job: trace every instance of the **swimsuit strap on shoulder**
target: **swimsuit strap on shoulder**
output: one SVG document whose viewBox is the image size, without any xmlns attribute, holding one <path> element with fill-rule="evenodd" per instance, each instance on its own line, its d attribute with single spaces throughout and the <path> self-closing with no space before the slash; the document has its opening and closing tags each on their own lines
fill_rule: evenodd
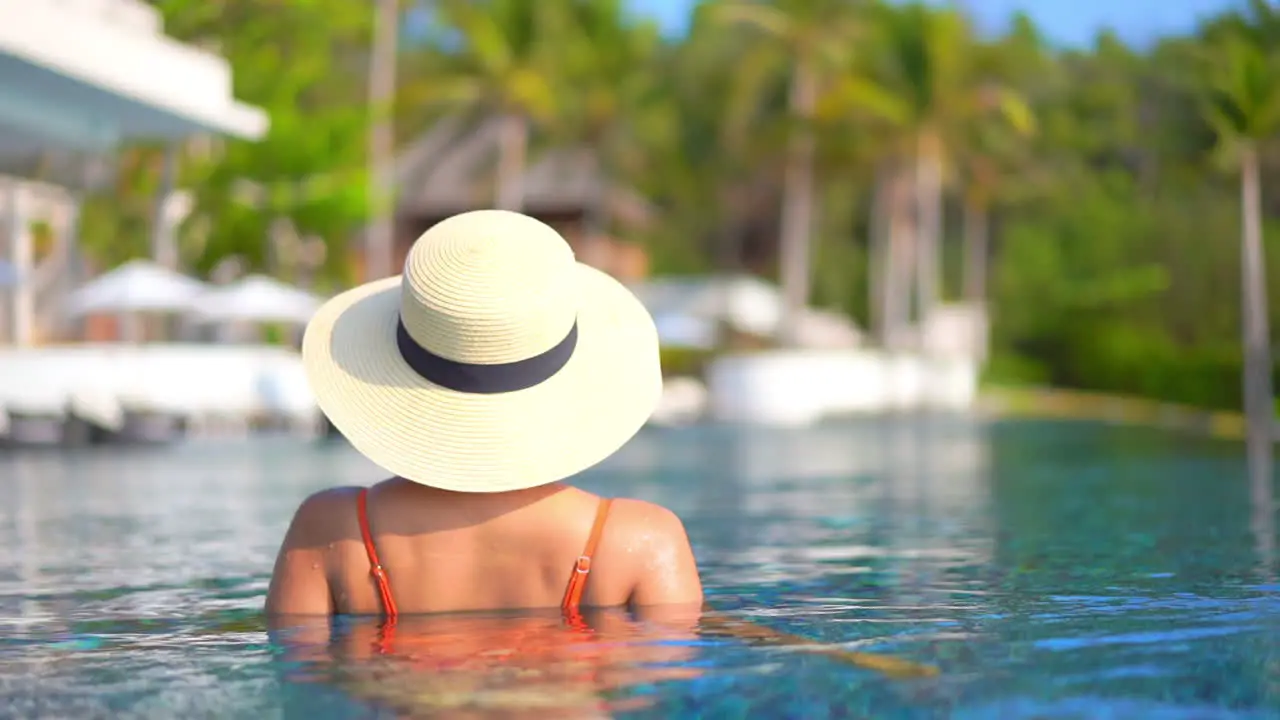
<svg viewBox="0 0 1280 720">
<path fill-rule="evenodd" d="M 611 499 L 601 499 L 589 538 L 582 554 L 577 558 L 562 605 L 562 610 L 576 610 L 580 604 L 585 587 L 588 575 L 591 569 L 592 559 L 599 543 L 612 501 Z"/>
<path fill-rule="evenodd" d="M 384 614 L 390 619 L 394 619 L 398 614 L 396 605 L 392 596 L 388 576 L 379 559 L 370 528 L 367 510 L 367 502 L 368 488 L 361 488 L 357 497 L 358 518 L 363 541 L 368 557 L 371 568 L 371 574 L 375 580 L 381 600 Z"/>
</svg>

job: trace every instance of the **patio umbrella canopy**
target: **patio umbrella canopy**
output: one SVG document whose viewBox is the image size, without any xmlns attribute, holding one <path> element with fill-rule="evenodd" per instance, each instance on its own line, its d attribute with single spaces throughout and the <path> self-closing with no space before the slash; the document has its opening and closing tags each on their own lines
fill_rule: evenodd
<svg viewBox="0 0 1280 720">
<path fill-rule="evenodd" d="M 209 290 L 198 298 L 193 316 L 196 321 L 208 323 L 231 322 L 282 322 L 302 325 L 308 323 L 323 301 L 320 297 L 272 278 L 260 275 L 251 275 L 231 284 Z"/>
<path fill-rule="evenodd" d="M 145 260 L 136 260 L 125 264 L 93 280 L 76 290 L 67 298 L 67 312 L 73 316 L 101 313 L 188 312 L 193 308 L 193 301 L 205 292 L 207 287 L 204 283 Z"/>
<path fill-rule="evenodd" d="M 681 316 L 708 322 L 726 321 L 737 329 L 763 335 L 772 334 L 780 316 L 781 298 L 777 288 L 759 279 L 748 276 L 720 276 L 694 279 L 676 278 L 656 278 L 635 285 L 631 288 L 653 316 Z"/>
</svg>

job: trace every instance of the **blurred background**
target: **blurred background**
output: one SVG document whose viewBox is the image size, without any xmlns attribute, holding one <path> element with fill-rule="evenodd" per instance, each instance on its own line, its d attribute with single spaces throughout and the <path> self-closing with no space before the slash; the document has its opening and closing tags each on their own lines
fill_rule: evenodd
<svg viewBox="0 0 1280 720">
<path fill-rule="evenodd" d="M 478 207 L 522 210 L 560 229 L 578 256 L 629 285 L 656 318 L 666 379 L 661 407 L 633 443 L 574 482 L 671 506 L 690 530 L 712 609 L 844 649 L 891 654 L 942 669 L 936 679 L 901 684 L 811 653 L 722 641 L 688 646 L 707 677 L 658 685 L 636 678 L 608 691 L 638 717 L 718 716 L 871 717 L 1264 717 L 1280 704 L 1271 327 L 1280 224 L 1280 7 L 1265 0 L 977 0 L 941 3 L 841 0 L 0 0 L 0 706 L 8 717 L 273 717 L 299 699 L 323 704 L 306 717 L 371 717 L 308 685 L 328 677 L 285 678 L 260 613 L 273 557 L 298 500 L 326 486 L 376 482 L 382 472 L 357 456 L 318 412 L 298 359 L 301 331 L 323 300 L 357 283 L 396 274 L 412 241 L 441 218 Z M 488 683 L 544 698 L 566 693 L 501 673 Z M 450 702 L 497 702 L 468 684 Z"/>
<path fill-rule="evenodd" d="M 1242 409 L 1243 321 L 1248 301 L 1261 322 L 1280 296 L 1243 281 L 1275 265 L 1260 249 L 1278 207 L 1268 191 L 1278 157 L 1269 141 L 1280 122 L 1280 13 L 1267 1 L 1082 3 L 613 0 L 453 2 L 51 0 L 0 5 L 0 169 L 4 175 L 1 337 L 18 349 L 148 340 L 184 343 L 184 369 L 194 341 L 292 346 L 316 302 L 359 281 L 395 274 L 411 241 L 439 218 L 491 205 L 528 212 L 563 230 L 580 258 L 631 284 L 659 320 L 669 374 L 705 383 L 709 364 L 721 355 L 774 348 L 863 349 L 839 371 L 861 379 L 845 393 L 863 409 L 906 403 L 967 406 L 979 400 L 978 388 L 1063 388 L 1137 397 L 1229 413 Z M 96 406 L 104 417 L 140 409 L 152 388 L 79 381 L 42 400 L 27 382 L 0 392 L 10 416 L 48 413 L 48 404 Z M 686 382 L 671 400 L 686 412 L 715 412 L 715 392 Z M 52 355 L 26 353 L 55 385 Z M 1271 360 L 1258 355 L 1259 381 L 1269 382 Z M 878 384 L 898 400 L 865 397 Z M 111 363 L 102 348 L 81 362 Z M 10 352 L 0 367 L 27 367 Z"/>
</svg>

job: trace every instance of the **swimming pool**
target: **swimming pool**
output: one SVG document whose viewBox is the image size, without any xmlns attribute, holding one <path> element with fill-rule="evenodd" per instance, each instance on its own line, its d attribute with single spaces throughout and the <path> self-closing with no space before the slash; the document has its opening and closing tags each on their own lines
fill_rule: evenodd
<svg viewBox="0 0 1280 720">
<path fill-rule="evenodd" d="M 259 611 L 277 545 L 296 501 L 319 486 L 375 481 L 379 473 L 344 447 L 318 448 L 286 441 L 0 458 L 0 717 L 500 717 L 1280 718 L 1280 586 L 1276 579 L 1274 513 L 1265 518 L 1252 508 L 1239 447 L 1155 432 L 1059 422 L 982 422 L 958 417 L 840 423 L 800 432 L 709 428 L 647 431 L 582 483 L 591 489 L 661 501 L 684 516 L 702 566 L 714 619 L 738 618 L 842 649 L 935 666 L 935 677 L 898 677 L 819 653 L 797 641 L 769 642 L 610 615 L 593 619 L 599 634 L 575 641 L 553 618 L 518 616 L 425 619 L 397 629 L 404 657 L 371 652 L 378 629 L 367 621 L 343 621 L 334 628 L 268 628 Z"/>
</svg>

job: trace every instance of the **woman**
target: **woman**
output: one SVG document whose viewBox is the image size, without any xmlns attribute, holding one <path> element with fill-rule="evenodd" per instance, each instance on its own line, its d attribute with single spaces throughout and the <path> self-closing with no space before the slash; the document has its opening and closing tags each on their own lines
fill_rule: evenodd
<svg viewBox="0 0 1280 720">
<path fill-rule="evenodd" d="M 319 405 L 330 421 L 358 451 L 396 476 L 369 488 L 334 488 L 308 497 L 298 509 L 279 553 L 265 605 L 273 615 L 384 614 L 560 607 L 573 616 L 580 606 L 700 606 L 703 597 L 697 569 L 683 526 L 672 512 L 644 501 L 603 499 L 560 482 L 608 458 L 643 426 L 662 392 L 657 336 L 651 317 L 632 294 L 609 276 L 576 262 L 566 242 L 550 226 L 518 213 L 488 210 L 455 215 L 428 230 L 411 248 L 402 275 L 360 286 L 327 302 L 307 327 L 302 356 Z"/>
</svg>

